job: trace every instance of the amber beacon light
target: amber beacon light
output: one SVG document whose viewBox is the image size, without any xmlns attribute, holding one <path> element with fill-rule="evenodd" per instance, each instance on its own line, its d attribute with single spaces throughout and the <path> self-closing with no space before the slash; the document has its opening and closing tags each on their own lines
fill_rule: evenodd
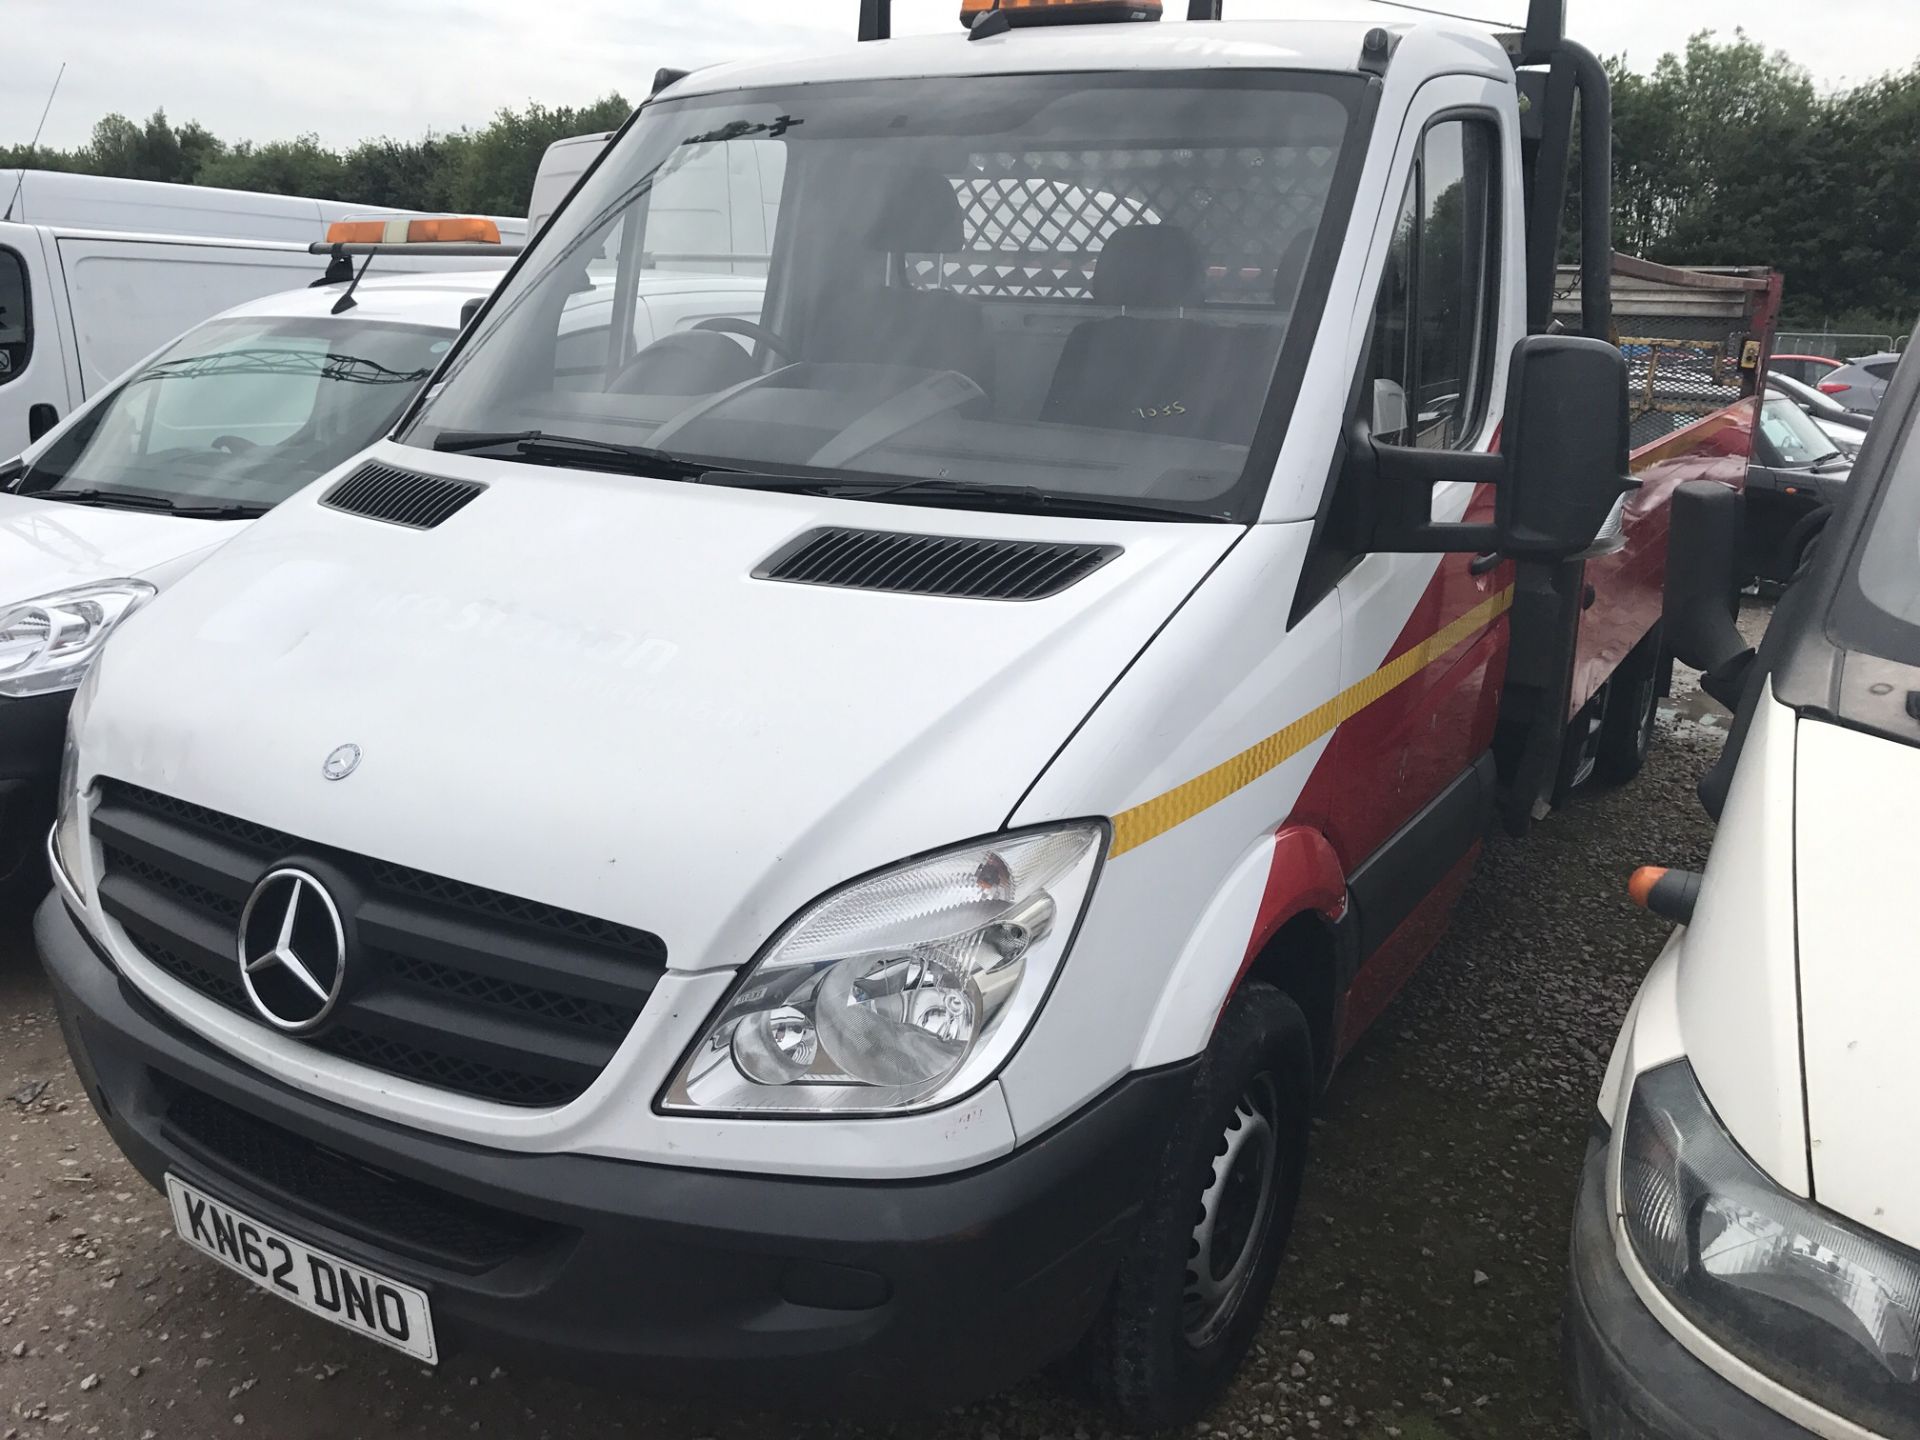
<svg viewBox="0 0 1920 1440">
<path fill-rule="evenodd" d="M 1160 20 L 1162 12 L 1161 0 L 963 0 L 960 17 L 963 25 L 971 28 L 980 16 L 996 10 L 1013 26 L 1064 23 Z"/>
<path fill-rule="evenodd" d="M 471 217 L 414 218 L 396 217 L 388 220 L 342 221 L 331 224 L 326 233 L 327 244 L 397 244 L 462 243 L 499 244 L 501 239 L 497 223 L 491 219 Z"/>
</svg>

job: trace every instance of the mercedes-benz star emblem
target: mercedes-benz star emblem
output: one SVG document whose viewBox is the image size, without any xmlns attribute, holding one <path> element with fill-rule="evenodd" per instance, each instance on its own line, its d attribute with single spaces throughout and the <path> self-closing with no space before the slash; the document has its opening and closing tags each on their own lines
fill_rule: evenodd
<svg viewBox="0 0 1920 1440">
<path fill-rule="evenodd" d="M 239 928 L 240 979 L 256 1011 L 271 1025 L 294 1034 L 311 1030 L 328 1018 L 340 996 L 346 972 L 346 940 L 338 908 L 322 883 L 304 870 L 288 867 L 269 872 L 257 885 L 243 908 Z"/>
<path fill-rule="evenodd" d="M 363 754 L 358 744 L 348 743 L 336 747 L 326 758 L 323 764 L 323 775 L 327 780 L 336 781 L 345 779 L 357 769 Z"/>
</svg>

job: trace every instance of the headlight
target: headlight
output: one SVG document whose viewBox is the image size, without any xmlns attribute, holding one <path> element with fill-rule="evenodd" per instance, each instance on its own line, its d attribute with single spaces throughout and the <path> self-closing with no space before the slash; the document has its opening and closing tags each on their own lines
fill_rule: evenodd
<svg viewBox="0 0 1920 1440">
<path fill-rule="evenodd" d="M 938 853 L 858 880 L 816 903 L 794 920 L 746 975 L 685 1061 L 661 1100 L 669 1111 L 894 1113 L 933 1106 L 967 1093 L 992 1075 L 1016 1046 L 1040 1006 L 1078 926 L 1105 844 L 1105 826 L 1084 824 L 1019 833 Z"/>
<path fill-rule="evenodd" d="M 1828 1409 L 1879 1433 L 1906 1432 L 1920 1419 L 1920 1256 L 1780 1189 L 1743 1154 L 1719 1124 L 1685 1060 L 1642 1074 L 1631 1097 L 1622 1143 L 1622 1205 L 1628 1239 L 1647 1272 L 1689 1320 L 1748 1364 Z"/>
<path fill-rule="evenodd" d="M 154 595 L 156 587 L 140 580 L 122 579 L 68 589 L 0 610 L 0 696 L 27 696 L 74 688 L 95 654 L 120 621 Z"/>
</svg>

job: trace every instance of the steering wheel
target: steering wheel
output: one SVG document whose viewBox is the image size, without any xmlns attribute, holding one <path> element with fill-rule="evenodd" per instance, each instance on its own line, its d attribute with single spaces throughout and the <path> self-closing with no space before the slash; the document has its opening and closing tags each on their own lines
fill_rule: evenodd
<svg viewBox="0 0 1920 1440">
<path fill-rule="evenodd" d="M 695 323 L 690 329 L 739 336 L 755 340 L 789 361 L 796 361 L 798 357 L 792 345 L 780 335 L 758 322 L 734 317 L 715 317 Z"/>
<path fill-rule="evenodd" d="M 211 443 L 211 448 L 224 451 L 229 454 L 238 454 L 258 448 L 257 443 L 245 437 L 229 434 L 224 434 L 216 437 Z"/>
</svg>

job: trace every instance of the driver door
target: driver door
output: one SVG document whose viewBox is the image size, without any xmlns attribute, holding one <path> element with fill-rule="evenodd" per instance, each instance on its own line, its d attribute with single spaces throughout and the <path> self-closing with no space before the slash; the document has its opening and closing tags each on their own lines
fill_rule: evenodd
<svg viewBox="0 0 1920 1440">
<path fill-rule="evenodd" d="M 1349 687 L 1380 675 L 1384 692 L 1338 729 L 1333 764 L 1340 779 L 1326 831 L 1347 871 L 1358 916 L 1362 965 L 1349 999 L 1349 1036 L 1377 1014 L 1435 940 L 1476 854 L 1493 795 L 1492 745 L 1503 673 L 1511 566 L 1480 563 L 1474 555 L 1361 554 L 1337 585 L 1343 622 L 1343 680 Z M 1382 282 L 1369 320 L 1370 342 L 1354 390 L 1379 443 L 1424 449 L 1489 450 L 1496 439 L 1507 348 L 1518 332 L 1523 305 L 1518 227 L 1503 198 L 1519 191 L 1517 140 L 1491 81 L 1451 76 L 1426 86 L 1407 122 L 1399 152 L 1401 187 Z M 1456 482 L 1433 487 L 1434 520 L 1491 519 L 1492 489 Z"/>
</svg>

